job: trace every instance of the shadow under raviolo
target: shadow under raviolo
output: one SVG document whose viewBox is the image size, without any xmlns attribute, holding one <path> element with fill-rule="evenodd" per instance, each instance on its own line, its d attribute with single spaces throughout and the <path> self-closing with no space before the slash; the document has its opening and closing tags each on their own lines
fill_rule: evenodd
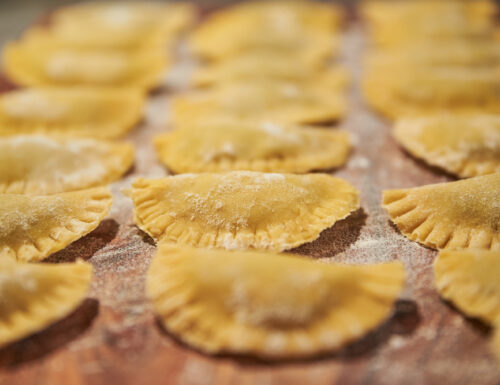
<svg viewBox="0 0 500 385">
<path fill-rule="evenodd" d="M 85 236 L 69 245 L 64 249 L 52 255 L 43 261 L 49 263 L 73 262 L 78 259 L 87 260 L 91 258 L 94 254 L 105 246 L 114 239 L 119 229 L 119 225 L 114 219 L 106 219 L 101 222 L 97 228 Z"/>
<path fill-rule="evenodd" d="M 337 222 L 331 227 L 323 231 L 318 239 L 312 242 L 300 246 L 294 249 L 290 250 L 291 253 L 304 255 L 315 258 L 331 257 L 348 249 L 359 237 L 362 227 L 366 224 L 367 215 L 364 210 L 361 208 L 352 213 L 346 218 Z"/>
<path fill-rule="evenodd" d="M 5 347 L 0 349 L 0 369 L 13 369 L 30 362 L 41 358 L 61 348 L 84 333 L 92 324 L 99 311 L 99 302 L 95 299 L 85 299 L 77 309 L 68 316 L 43 330 L 21 340 L 10 344 Z"/>
</svg>

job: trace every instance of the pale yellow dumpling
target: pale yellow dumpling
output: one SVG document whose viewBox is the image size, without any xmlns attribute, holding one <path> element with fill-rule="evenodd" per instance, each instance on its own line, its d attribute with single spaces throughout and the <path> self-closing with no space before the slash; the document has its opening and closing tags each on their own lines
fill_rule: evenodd
<svg viewBox="0 0 500 385">
<path fill-rule="evenodd" d="M 32 264 L 16 263 L 12 261 L 0 258 L 0 314 L 0 348 L 11 343 L 29 336 L 42 330 L 67 316 L 79 306 L 85 298 L 90 284 L 92 273 L 92 265 L 81 261 L 69 264 Z"/>
<path fill-rule="evenodd" d="M 337 39 L 333 38 L 333 33 L 338 27 L 343 13 L 329 4 L 325 4 L 300 1 L 260 1 L 233 6 L 216 13 L 209 17 L 191 36 L 190 45 L 196 54 L 209 59 L 224 59 L 236 57 L 241 53 L 252 51 L 256 53 L 273 52 L 288 55 L 297 55 L 313 60 L 320 61 L 335 53 L 337 49 Z"/>
<path fill-rule="evenodd" d="M 79 50 L 75 48 L 61 48 L 51 40 L 43 40 L 26 38 L 16 42 L 9 43 L 3 48 L 2 57 L 4 70 L 8 78 L 18 84 L 25 86 L 87 86 L 133 88 L 148 90 L 159 86 L 162 82 L 168 65 L 165 53 L 157 49 L 146 49 L 138 52 L 100 50 Z"/>
<path fill-rule="evenodd" d="M 402 48 L 415 42 L 430 41 L 434 40 L 446 45 L 448 41 L 452 41 L 456 39 L 464 40 L 479 41 L 491 38 L 494 31 L 494 22 L 484 20 L 469 22 L 464 16 L 455 14 L 449 17 L 444 17 L 433 19 L 422 20 L 412 23 L 407 20 L 383 25 L 383 24 L 373 30 L 373 41 L 377 44 L 384 47 L 398 47 Z"/>
<path fill-rule="evenodd" d="M 402 2 L 372 1 L 366 2 L 362 8 L 363 13 L 368 22 L 372 38 L 377 45 L 384 46 L 408 46 L 416 41 L 425 40 L 441 41 L 445 43 L 451 38 L 470 39 L 485 38 L 491 34 L 494 24 L 494 17 L 497 11 L 495 3 L 491 1 L 406 1 Z"/>
<path fill-rule="evenodd" d="M 326 33 L 333 33 L 340 27 L 344 16 L 344 10 L 340 7 L 333 4 L 315 1 L 293 0 L 255 0 L 235 4 L 211 15 L 203 26 L 221 29 L 229 32 L 228 28 L 237 28 L 236 33 L 245 31 L 245 28 L 250 28 L 253 22 L 254 33 L 259 33 L 264 29 L 271 29 L 277 32 L 285 31 L 287 28 L 316 31 Z"/>
<path fill-rule="evenodd" d="M 498 325 L 500 327 L 500 282 L 498 278 L 500 274 L 500 251 L 471 250 L 460 251 L 444 251 L 440 252 L 434 263 L 434 273 L 436 287 L 442 297 L 450 302 L 467 316 L 477 318 L 490 325 L 495 329 L 493 334 L 492 349 L 497 358 L 500 359 L 500 351 Z"/>
<path fill-rule="evenodd" d="M 135 207 L 134 214 L 136 224 L 160 243 L 176 243 L 202 247 L 211 247 L 231 249 L 266 249 L 278 251 L 293 248 L 318 238 L 321 232 L 359 208 L 359 195 L 357 190 L 346 181 L 326 174 L 311 174 L 303 175 L 234 171 L 226 173 L 183 174 L 155 180 L 139 178 L 135 180 L 128 194 L 132 199 Z"/>
<path fill-rule="evenodd" d="M 121 177 L 131 166 L 133 162 L 133 149 L 131 145 L 83 138 L 73 138 L 51 137 L 36 135 L 21 135 L 0 137 L 0 193 L 27 194 L 49 194 L 67 191 L 72 191 L 107 184 Z"/>
<path fill-rule="evenodd" d="M 411 20 L 419 21 L 429 19 L 438 20 L 448 14 L 451 17 L 457 17 L 456 15 L 465 17 L 470 21 L 490 21 L 495 14 L 497 10 L 495 2 L 488 0 L 462 1 L 450 0 L 442 0 L 438 1 L 432 0 L 422 0 L 399 2 L 388 2 L 384 0 L 371 0 L 362 3 L 362 12 L 366 19 L 371 22 L 392 23 L 402 20 L 406 21 Z"/>
<path fill-rule="evenodd" d="M 134 90 L 122 91 L 107 89 L 81 88 L 30 88 L 16 90 L 0 95 L 0 136 L 39 133 L 102 138 L 107 139 L 116 138 L 123 135 L 139 122 L 143 114 L 144 97 L 143 93 Z"/>
<path fill-rule="evenodd" d="M 416 42 L 408 46 L 386 49 L 374 50 L 367 55 L 367 67 L 380 67 L 380 71 L 387 70 L 388 67 L 395 68 L 401 68 L 405 67 L 416 68 L 424 66 L 441 67 L 465 66 L 471 68 L 479 66 L 484 67 L 498 67 L 500 64 L 500 47 L 497 41 L 492 39 L 475 41 L 456 39 L 443 44 L 433 41 Z"/>
<path fill-rule="evenodd" d="M 272 81 L 270 82 L 242 82 L 227 84 L 205 91 L 191 92 L 173 99 L 171 106 L 171 121 L 175 127 L 198 123 L 205 123 L 215 119 L 219 121 L 224 118 L 239 119 L 249 122 L 270 122 L 278 124 L 314 124 L 325 123 L 338 120 L 344 117 L 347 108 L 345 99 L 341 92 L 318 82 L 284 82 Z"/>
<path fill-rule="evenodd" d="M 393 305 L 402 289 L 405 273 L 402 264 L 398 262 L 375 265 L 352 266 L 335 264 L 329 265 L 287 254 L 242 251 L 236 252 L 200 249 L 167 245 L 161 245 L 150 267 L 147 278 L 146 290 L 165 328 L 186 343 L 207 353 L 251 354 L 263 358 L 286 358 L 311 356 L 337 349 L 370 331 L 390 316 Z"/>
<path fill-rule="evenodd" d="M 424 160 L 434 166 L 438 166 L 447 171 L 463 178 L 500 172 L 500 115 L 485 115 L 457 116 L 448 114 L 437 116 L 408 119 L 403 119 L 397 122 L 394 131 L 394 136 L 401 145 L 413 155 Z"/>
<path fill-rule="evenodd" d="M 270 39 L 268 35 L 253 35 L 251 39 L 239 41 L 232 39 L 228 39 L 226 34 L 218 40 L 214 38 L 207 39 L 206 48 L 199 43 L 194 43 L 191 39 L 191 47 L 195 54 L 213 61 L 225 61 L 232 60 L 242 54 L 249 53 L 256 55 L 267 55 L 271 53 L 276 53 L 283 57 L 289 57 L 292 61 L 296 57 L 300 60 L 322 64 L 333 57 L 337 55 L 340 48 L 339 38 L 330 35 L 319 33 L 298 33 L 292 34 L 288 33 L 283 35 L 277 35 Z"/>
<path fill-rule="evenodd" d="M 327 87 L 344 88 L 349 82 L 349 74 L 347 70 L 341 67 L 325 67 L 316 63 L 310 63 L 305 59 L 292 57 L 275 53 L 257 54 L 251 53 L 237 56 L 236 58 L 229 60 L 205 65 L 199 68 L 193 73 L 191 81 L 193 85 L 202 87 L 207 86 L 211 86 L 241 81 L 246 81 L 267 82 L 275 80 L 292 81 L 309 81 L 313 79 Z"/>
<path fill-rule="evenodd" d="M 375 66 L 367 69 L 363 85 L 363 91 L 366 98 L 373 107 L 383 114 L 391 118 L 415 117 L 449 111 L 459 114 L 467 114 L 478 113 L 495 114 L 500 113 L 499 91 L 500 87 L 500 67 L 487 68 L 458 66 L 454 67 L 439 67 L 425 66 L 421 68 L 398 66 L 392 67 Z"/>
<path fill-rule="evenodd" d="M 43 196 L 32 196 L 13 194 L 0 194 L 0 261 L 6 258 L 22 262 L 37 262 L 64 248 L 74 241 L 82 237 L 97 227 L 101 221 L 108 213 L 112 204 L 112 194 L 106 186 L 91 189 Z"/>
<path fill-rule="evenodd" d="M 51 23 L 50 27 L 44 26 L 34 26 L 25 31 L 21 37 L 24 47 L 30 47 L 33 49 L 37 47 L 48 47 L 53 50 L 70 51 L 85 53 L 89 54 L 94 52 L 109 53 L 123 53 L 131 57 L 140 55 L 145 52 L 150 51 L 162 51 L 173 52 L 174 47 L 177 40 L 175 36 L 168 36 L 155 26 L 151 25 L 142 29 L 136 29 L 125 26 L 117 27 L 118 31 L 113 31 L 113 27 L 107 27 L 100 26 L 92 28 L 88 26 L 84 27 L 74 22 L 68 23 Z M 88 33 L 81 33 L 86 30 L 91 31 Z"/>
<path fill-rule="evenodd" d="M 196 17 L 196 10 L 191 4 L 185 3 L 165 4 L 153 2 L 91 2 L 63 7 L 55 11 L 51 18 L 50 28 L 48 28 L 53 38 L 58 40 L 62 45 L 81 48 L 104 49 L 136 49 L 142 47 L 156 47 L 160 49 L 166 49 L 165 44 L 172 42 L 182 32 L 192 25 Z"/>
<path fill-rule="evenodd" d="M 481 176 L 460 181 L 429 185 L 414 188 L 397 190 L 387 190 L 383 192 L 383 206 L 388 212 L 391 219 L 405 236 L 426 246 L 438 249 L 481 249 L 500 250 L 500 208 L 498 204 L 500 195 L 500 173 L 485 176 Z"/>
<path fill-rule="evenodd" d="M 155 138 L 155 145 L 160 160 L 174 173 L 244 170 L 271 172 L 281 172 L 304 173 L 312 170 L 329 169 L 343 165 L 348 155 L 350 146 L 348 132 L 340 131 L 330 131 L 309 127 L 284 126 L 270 123 L 253 124 L 236 121 L 232 122 L 210 123 L 183 127 Z"/>
<path fill-rule="evenodd" d="M 500 323 L 500 279 L 500 251 L 465 250 L 467 251 L 441 251 L 434 263 L 435 282 L 438 290 L 443 298 L 450 301 L 463 312 L 470 317 L 476 317 L 493 325 Z"/>
</svg>

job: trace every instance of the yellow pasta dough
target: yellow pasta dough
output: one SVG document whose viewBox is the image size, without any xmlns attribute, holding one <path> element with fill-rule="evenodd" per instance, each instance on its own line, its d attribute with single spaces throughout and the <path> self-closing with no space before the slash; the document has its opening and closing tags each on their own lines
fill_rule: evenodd
<svg viewBox="0 0 500 385">
<path fill-rule="evenodd" d="M 230 31 L 219 36 L 208 38 L 198 42 L 193 36 L 189 42 L 192 50 L 197 55 L 215 61 L 230 60 L 242 54 L 251 53 L 254 55 L 266 55 L 272 52 L 280 55 L 283 57 L 297 57 L 301 60 L 306 60 L 311 62 L 322 63 L 338 53 L 340 47 L 339 38 L 324 34 L 299 32 L 273 35 L 263 33 L 252 35 L 247 39 L 230 39 L 226 37 L 232 33 Z"/>
<path fill-rule="evenodd" d="M 159 48 L 171 41 L 194 22 L 196 14 L 194 7 L 187 3 L 166 4 L 151 2 L 106 2 L 92 2 L 64 7 L 55 11 L 51 19 L 51 23 L 48 29 L 54 39 L 58 40 L 62 45 L 81 48 L 104 49 L 135 49 L 146 46 Z"/>
<path fill-rule="evenodd" d="M 243 52 L 278 52 L 282 54 L 291 54 L 306 57 L 313 60 L 322 60 L 334 53 L 338 40 L 333 38 L 333 32 L 339 25 L 342 13 L 339 9 L 326 4 L 312 3 L 301 1 L 291 2 L 261 1 L 234 6 L 217 13 L 208 18 L 191 36 L 190 45 L 197 54 L 210 59 L 223 59 L 236 56 Z"/>
<path fill-rule="evenodd" d="M 290 255 L 259 252 L 235 252 L 200 249 L 167 245 L 161 245 L 152 263 L 147 278 L 147 291 L 162 322 L 168 330 L 188 344 L 208 353 L 226 353 L 251 354 L 264 358 L 284 358 L 309 356 L 336 349 L 363 335 L 378 325 L 391 314 L 392 307 L 402 288 L 405 274 L 402 264 L 398 262 L 375 265 L 354 266 L 325 264 Z"/>
<path fill-rule="evenodd" d="M 495 14 L 497 10 L 495 3 L 489 0 L 462 1 L 450 0 L 442 0 L 438 1 L 432 0 L 423 0 L 399 2 L 392 2 L 373 0 L 363 2 L 362 7 L 363 15 L 370 21 L 385 23 L 392 23 L 401 20 L 419 20 L 431 18 L 437 20 L 448 15 L 451 19 L 462 16 L 467 18 L 470 21 L 475 21 L 490 20 Z"/>
<path fill-rule="evenodd" d="M 271 81 L 266 83 L 260 82 L 242 82 L 227 84 L 208 90 L 188 93 L 173 99 L 171 106 L 171 121 L 175 127 L 214 120 L 220 121 L 221 118 L 241 119 L 250 122 L 270 122 L 278 124 L 314 124 L 330 122 L 341 119 L 346 114 L 346 101 L 340 91 L 327 87 L 320 83 L 308 82 L 289 82 Z"/>
<path fill-rule="evenodd" d="M 242 53 L 230 60 L 210 63 L 206 63 L 195 70 L 191 79 L 191 83 L 196 86 L 209 86 L 220 83 L 224 83 L 249 79 L 256 79 L 263 80 L 274 78 L 285 80 L 294 80 L 298 78 L 308 76 L 323 69 L 323 65 L 314 61 L 310 61 L 305 58 L 298 56 L 293 56 L 285 55 L 275 52 L 258 53 L 253 52 Z"/>
<path fill-rule="evenodd" d="M 167 66 L 167 61 L 164 51 L 156 49 L 144 49 L 139 52 L 99 50 L 84 50 L 73 48 L 61 48 L 52 40 L 31 39 L 28 37 L 17 42 L 7 43 L 2 52 L 3 65 L 6 75 L 14 82 L 24 86 L 86 86 L 129 87 L 147 90 L 159 86 L 162 82 Z"/>
<path fill-rule="evenodd" d="M 394 136 L 403 147 L 416 157 L 424 159 L 429 164 L 440 167 L 449 172 L 465 178 L 475 176 L 488 174 L 500 171 L 500 115 L 489 115 L 457 116 L 448 114 L 435 116 L 407 119 L 403 119 L 397 122 L 394 131 Z"/>
<path fill-rule="evenodd" d="M 133 161 L 133 148 L 130 144 L 115 143 L 83 138 L 60 138 L 35 135 L 20 135 L 18 136 L 8 136 L 0 138 L 0 193 L 27 194 L 48 194 L 66 191 L 70 191 L 92 187 L 109 183 L 117 179 L 129 169 Z"/>
<path fill-rule="evenodd" d="M 299 57 L 295 58 L 274 53 L 267 53 L 262 55 L 251 54 L 241 55 L 231 60 L 219 62 L 204 66 L 196 70 L 193 75 L 191 81 L 196 86 L 208 86 L 241 81 L 257 81 L 264 82 L 272 80 L 297 81 L 309 81 L 311 78 L 327 87 L 334 87 L 338 88 L 345 87 L 349 81 L 349 76 L 348 71 L 341 67 L 335 67 L 325 68 L 315 63 L 309 63 Z"/>
<path fill-rule="evenodd" d="M 176 41 L 174 36 L 166 36 L 157 28 L 152 25 L 144 29 L 135 29 L 125 26 L 121 26 L 122 31 L 115 31 L 111 28 L 104 28 L 101 26 L 94 27 L 79 25 L 79 23 L 70 22 L 58 24 L 51 23 L 49 27 L 45 26 L 34 26 L 30 28 L 21 37 L 24 47 L 49 47 L 53 50 L 68 50 L 85 53 L 101 52 L 124 53 L 128 55 L 139 55 L 143 52 L 151 51 L 172 50 Z M 88 33 L 82 33 L 82 31 L 91 31 Z"/>
<path fill-rule="evenodd" d="M 500 274 L 500 251 L 465 250 L 467 251 L 441 251 L 434 263 L 435 282 L 438 290 L 443 298 L 453 302 L 462 312 L 471 317 L 479 318 L 491 324 L 500 323 L 500 282 L 498 278 Z"/>
<path fill-rule="evenodd" d="M 13 194 L 0 194 L 0 221 L 2 225 L 0 229 L 0 260 L 7 258 L 23 262 L 34 262 L 42 260 L 51 254 L 64 248 L 74 241 L 82 237 L 97 227 L 101 221 L 108 213 L 112 204 L 112 195 L 107 187 L 98 187 L 90 189 L 44 196 L 32 196 Z"/>
<path fill-rule="evenodd" d="M 366 3 L 363 7 L 363 12 L 369 23 L 373 39 L 378 45 L 387 46 L 404 46 L 419 40 L 446 40 L 450 38 L 472 39 L 488 37 L 492 31 L 496 9 L 494 2 L 488 1 L 413 1 L 393 3 L 387 2 L 374 1 Z"/>
<path fill-rule="evenodd" d="M 32 88 L 16 90 L 0 95 L 0 135 L 28 134 L 39 133 L 92 137 L 107 139 L 116 138 L 122 136 L 140 121 L 144 104 L 144 95 L 140 92 L 132 90 L 124 91 L 108 89 L 76 88 Z"/>
<path fill-rule="evenodd" d="M 496 173 L 460 181 L 422 186 L 416 188 L 397 190 L 387 190 L 383 192 L 383 205 L 390 215 L 391 219 L 405 236 L 426 246 L 438 249 L 483 249 L 500 250 L 500 209 L 498 202 L 500 195 L 500 173 Z"/>
<path fill-rule="evenodd" d="M 359 198 L 357 190 L 344 180 L 324 174 L 313 174 L 301 175 L 234 171 L 225 173 L 184 174 L 155 180 L 139 178 L 134 181 L 132 190 L 128 192 L 134 203 L 135 209 L 134 214 L 137 225 L 160 243 L 176 243 L 204 247 L 211 247 L 231 249 L 245 249 L 250 248 L 280 251 L 293 248 L 318 238 L 321 232 L 359 208 Z"/>
<path fill-rule="evenodd" d="M 210 16 L 204 26 L 227 31 L 237 28 L 236 33 L 240 32 L 242 33 L 253 27 L 253 32 L 258 33 L 263 29 L 271 29 L 277 32 L 284 31 L 288 28 L 293 29 L 312 30 L 325 33 L 332 33 L 340 27 L 345 12 L 340 7 L 330 4 L 314 1 L 292 0 L 258 0 L 239 3 L 226 8 Z"/>
<path fill-rule="evenodd" d="M 373 30 L 373 40 L 379 45 L 385 47 L 404 47 L 414 42 L 431 41 L 440 41 L 444 46 L 448 41 L 457 39 L 464 40 L 485 40 L 491 38 L 494 31 L 493 23 L 488 21 L 468 22 L 465 18 L 461 17 L 457 19 L 450 17 L 449 19 L 441 18 L 432 20 L 428 19 L 413 23 L 406 20 L 402 20 L 398 23 L 389 23 L 380 26 Z"/>
<path fill-rule="evenodd" d="M 42 330 L 65 317 L 75 310 L 84 300 L 90 285 L 92 273 L 92 265 L 82 262 L 67 264 L 31 264 L 17 263 L 0 258 L 0 314 L 0 347 L 29 336 Z"/>
<path fill-rule="evenodd" d="M 336 168 L 344 163 L 349 152 L 349 135 L 343 131 L 329 131 L 307 127 L 282 126 L 270 123 L 252 124 L 241 122 L 211 123 L 184 127 L 156 137 L 155 141 L 156 149 L 160 159 L 168 168 L 176 173 L 240 170 L 248 170 L 270 172 L 282 172 L 303 173 L 312 170 Z"/>
<path fill-rule="evenodd" d="M 424 67 L 420 68 L 392 66 L 387 67 L 377 66 L 373 68 L 369 68 L 363 84 L 363 89 L 365 96 L 372 106 L 385 115 L 392 118 L 427 115 L 450 110 L 456 113 L 488 113 L 495 114 L 500 113 L 499 91 L 500 87 L 500 68 L 465 68 L 461 66 L 453 67 Z"/>
<path fill-rule="evenodd" d="M 379 66 L 381 71 L 389 66 L 402 68 L 407 67 L 413 68 L 424 66 L 438 66 L 442 67 L 457 66 L 462 66 L 473 67 L 477 66 L 486 67 L 500 66 L 500 47 L 497 41 L 491 39 L 478 41 L 470 40 L 455 39 L 442 44 L 433 41 L 417 42 L 413 43 L 409 46 L 400 47 L 393 49 L 383 49 L 372 52 L 368 55 L 368 67 Z"/>
</svg>

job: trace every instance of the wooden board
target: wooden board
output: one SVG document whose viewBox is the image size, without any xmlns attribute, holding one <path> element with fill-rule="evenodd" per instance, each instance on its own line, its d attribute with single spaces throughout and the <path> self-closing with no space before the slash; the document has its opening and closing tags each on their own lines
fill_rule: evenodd
<svg viewBox="0 0 500 385">
<path fill-rule="evenodd" d="M 144 293 L 145 274 L 155 249 L 154 242 L 133 224 L 131 201 L 122 195 L 119 189 L 129 186 L 131 180 L 138 176 L 156 177 L 166 175 L 166 171 L 156 160 L 151 141 L 152 136 L 167 129 L 164 124 L 167 113 L 168 92 L 162 91 L 151 97 L 145 120 L 128 138 L 136 145 L 136 166 L 123 180 L 113 185 L 115 201 L 110 216 L 92 233 L 50 258 L 49 262 L 72 261 L 79 257 L 93 263 L 95 273 L 89 299 L 71 316 L 46 330 L 0 351 L 0 385 L 145 384 L 149 385 L 188 384 L 317 384 L 372 384 L 500 385 L 500 368 L 489 353 L 488 344 L 492 330 L 476 321 L 466 319 L 449 305 L 441 301 L 433 287 L 432 264 L 435 253 L 404 238 L 390 223 L 386 214 L 380 206 L 381 191 L 388 188 L 409 187 L 450 180 L 451 178 L 418 162 L 403 152 L 390 136 L 390 125 L 371 113 L 360 97 L 359 82 L 362 71 L 361 62 L 365 41 L 361 27 L 353 22 L 345 33 L 341 61 L 353 71 L 354 83 L 349 93 L 350 111 L 348 118 L 339 125 L 354 135 L 355 147 L 347 165 L 333 173 L 348 180 L 362 192 L 362 209 L 324 232 L 317 241 L 293 250 L 311 257 L 346 262 L 377 262 L 400 259 L 409 271 L 407 288 L 391 319 L 367 337 L 336 353 L 312 360 L 268 363 L 249 358 L 210 357 L 188 348 L 164 331 L 158 324 Z"/>
</svg>

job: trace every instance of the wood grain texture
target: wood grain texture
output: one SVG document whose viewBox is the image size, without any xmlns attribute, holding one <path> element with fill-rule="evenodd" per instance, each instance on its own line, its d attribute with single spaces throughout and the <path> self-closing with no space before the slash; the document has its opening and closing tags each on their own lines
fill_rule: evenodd
<svg viewBox="0 0 500 385">
<path fill-rule="evenodd" d="M 369 111 L 360 96 L 361 59 L 365 43 L 361 27 L 353 22 L 346 32 L 341 61 L 354 72 L 354 85 L 349 92 L 350 110 L 348 118 L 339 125 L 353 135 L 355 146 L 347 165 L 332 174 L 350 180 L 361 192 L 362 209 L 324 232 L 317 241 L 300 247 L 294 251 L 311 257 L 351 263 L 377 262 L 400 259 L 409 271 L 408 282 L 403 298 L 397 303 L 394 316 L 383 325 L 365 338 L 336 353 L 312 360 L 268 363 L 245 357 L 210 357 L 192 350 L 170 336 L 158 324 L 144 293 L 145 273 L 155 249 L 153 241 L 133 224 L 131 201 L 119 192 L 138 176 L 159 177 L 167 173 L 156 159 L 151 142 L 152 135 L 167 130 L 165 123 L 169 93 L 163 90 L 152 96 L 145 121 L 127 138 L 136 145 L 136 162 L 133 170 L 121 181 L 112 186 L 115 202 L 109 217 L 93 232 L 50 258 L 49 262 L 68 261 L 83 258 L 93 264 L 95 273 L 89 299 L 71 316 L 39 334 L 0 350 L 0 385 L 146 384 L 150 385 L 189 384 L 239 384 L 340 384 L 344 385 L 381 384 L 500 385 L 500 370 L 489 351 L 488 344 L 491 332 L 487 327 L 475 321 L 465 319 L 459 312 L 440 300 L 433 287 L 432 262 L 436 253 L 406 239 L 391 225 L 380 204 L 382 189 L 408 187 L 450 180 L 451 178 L 416 161 L 401 150 L 390 136 L 390 125 Z"/>
</svg>

